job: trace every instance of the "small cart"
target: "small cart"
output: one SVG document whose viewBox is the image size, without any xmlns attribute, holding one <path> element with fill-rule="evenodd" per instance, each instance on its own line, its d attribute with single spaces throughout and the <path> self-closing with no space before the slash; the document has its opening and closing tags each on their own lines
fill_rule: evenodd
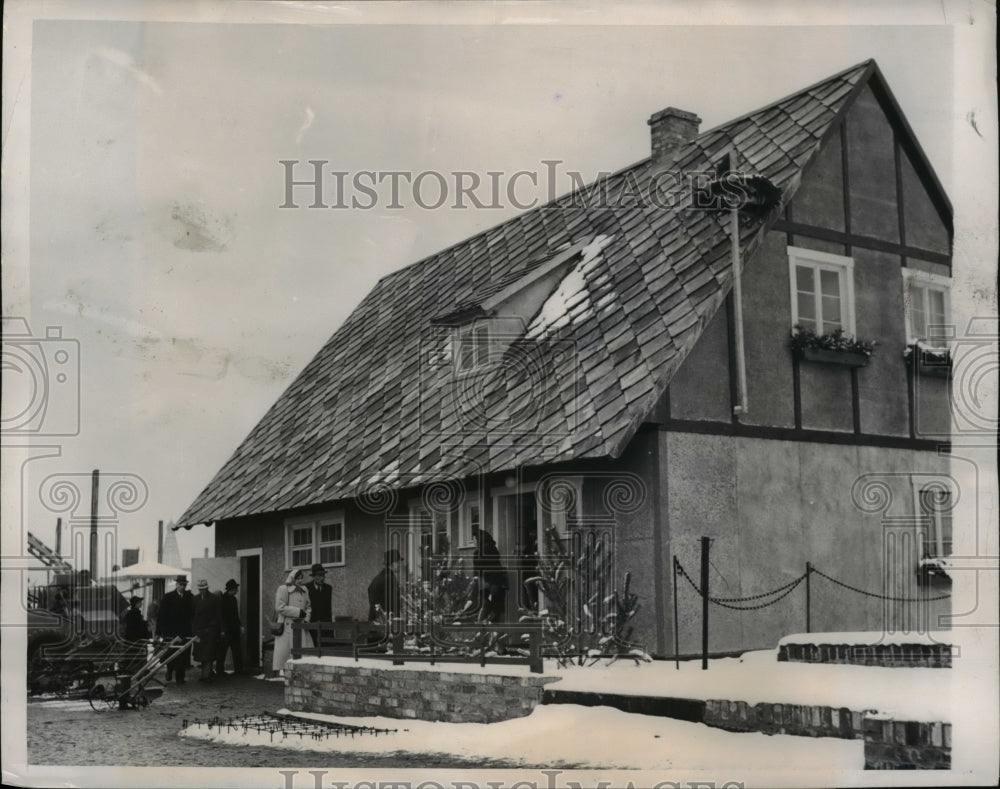
<svg viewBox="0 0 1000 789">
<path fill-rule="evenodd" d="M 95 711 L 106 709 L 143 709 L 162 694 L 163 688 L 146 688 L 147 684 L 151 682 L 158 670 L 176 660 L 192 647 L 196 639 L 192 637 L 186 640 L 176 637 L 169 642 L 159 641 L 149 641 L 137 642 L 137 646 L 153 647 L 143 664 L 133 673 L 125 673 L 120 671 L 122 664 L 118 663 L 114 674 L 108 674 L 98 677 L 88 693 L 88 701 Z M 133 663 L 143 658 L 139 657 Z"/>
</svg>

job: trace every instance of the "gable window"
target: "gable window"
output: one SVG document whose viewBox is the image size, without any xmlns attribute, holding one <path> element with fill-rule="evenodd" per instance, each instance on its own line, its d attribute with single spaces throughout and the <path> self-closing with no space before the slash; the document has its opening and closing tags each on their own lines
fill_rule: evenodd
<svg viewBox="0 0 1000 789">
<path fill-rule="evenodd" d="M 791 292 L 792 324 L 814 331 L 817 335 L 827 335 L 841 328 L 846 335 L 853 337 L 855 333 L 853 258 L 794 247 L 788 247 Z"/>
<path fill-rule="evenodd" d="M 952 553 L 952 503 L 951 492 L 938 485 L 919 488 L 917 495 L 919 515 L 923 524 L 921 552 L 921 557 L 938 558 L 949 557 Z"/>
<path fill-rule="evenodd" d="M 295 569 L 308 569 L 312 564 L 319 563 L 328 566 L 343 566 L 345 562 L 344 518 L 342 511 L 300 518 L 296 518 L 286 521 L 286 565 Z"/>
<path fill-rule="evenodd" d="M 912 344 L 921 341 L 934 345 L 942 345 L 950 318 L 950 278 L 909 268 L 903 268 L 904 302 L 907 339 Z"/>
<path fill-rule="evenodd" d="M 484 322 L 478 322 L 459 327 L 456 331 L 456 367 L 459 372 L 469 371 L 488 365 L 490 353 L 490 334 L 488 324 Z"/>
</svg>

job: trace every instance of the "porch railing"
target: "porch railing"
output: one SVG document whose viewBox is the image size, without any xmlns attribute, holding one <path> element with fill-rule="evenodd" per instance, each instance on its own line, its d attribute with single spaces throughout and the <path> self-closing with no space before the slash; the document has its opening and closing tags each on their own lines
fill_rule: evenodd
<svg viewBox="0 0 1000 789">
<path fill-rule="evenodd" d="M 429 652 L 412 653 L 404 652 L 403 634 L 396 634 L 389 641 L 392 651 L 385 652 L 384 627 L 367 622 L 346 622 L 318 623 L 294 621 L 292 625 L 292 658 L 297 659 L 305 655 L 352 655 L 356 661 L 362 658 L 391 661 L 395 666 L 407 663 L 457 663 L 487 665 L 528 665 L 531 673 L 543 673 L 541 626 L 532 624 L 468 623 L 437 626 L 437 632 L 476 633 L 480 636 L 468 645 L 475 647 L 475 654 L 462 654 L 436 650 L 433 641 Z M 500 633 L 528 635 L 528 655 L 488 655 L 493 635 Z M 303 647 L 302 631 L 313 633 L 314 646 Z M 380 639 L 374 642 L 369 639 L 376 634 Z"/>
</svg>

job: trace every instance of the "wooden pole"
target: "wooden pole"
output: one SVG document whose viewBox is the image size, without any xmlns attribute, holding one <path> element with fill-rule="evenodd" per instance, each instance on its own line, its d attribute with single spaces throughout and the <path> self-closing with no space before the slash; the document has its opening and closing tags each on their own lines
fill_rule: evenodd
<svg viewBox="0 0 1000 789">
<path fill-rule="evenodd" d="M 98 555 L 98 505 L 99 483 L 99 470 L 95 469 L 92 473 L 91 508 L 90 529 L 90 543 L 89 548 L 90 560 L 89 564 L 91 580 L 96 582 L 98 575 L 97 559 Z"/>
<path fill-rule="evenodd" d="M 56 530 L 55 553 L 60 559 L 62 556 L 62 518 L 58 517 L 56 525 Z"/>
<path fill-rule="evenodd" d="M 706 537 L 701 537 L 701 577 L 700 581 L 702 596 L 702 670 L 708 670 L 708 644 L 709 622 L 709 557 L 710 539 Z"/>
<path fill-rule="evenodd" d="M 678 609 L 678 598 L 677 600 L 678 588 L 677 578 L 678 574 L 677 559 L 675 555 L 673 558 L 673 610 L 675 665 L 675 669 L 679 671 L 679 632 Z"/>
<path fill-rule="evenodd" d="M 163 558 L 163 520 L 158 520 L 158 532 L 157 555 L 157 562 L 162 564 Z"/>
<path fill-rule="evenodd" d="M 811 591 L 810 578 L 812 570 L 811 562 L 806 562 L 806 575 L 805 579 L 806 591 L 806 632 L 811 633 Z"/>
</svg>

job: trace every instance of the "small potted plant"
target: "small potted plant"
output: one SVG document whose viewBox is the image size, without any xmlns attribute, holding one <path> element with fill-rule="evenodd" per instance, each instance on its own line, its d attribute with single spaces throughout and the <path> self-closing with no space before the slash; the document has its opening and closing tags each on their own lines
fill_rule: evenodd
<svg viewBox="0 0 1000 789">
<path fill-rule="evenodd" d="M 843 365 L 850 367 L 861 367 L 867 365 L 876 345 L 875 341 L 865 341 L 846 336 L 842 327 L 830 333 L 818 335 L 814 330 L 797 325 L 793 329 L 790 346 L 798 359 L 806 361 Z"/>
<path fill-rule="evenodd" d="M 951 377 L 952 361 L 951 354 L 948 348 L 929 346 L 918 340 L 906 346 L 903 352 L 904 360 L 913 367 L 915 373 L 924 376 L 947 378 Z"/>
</svg>

